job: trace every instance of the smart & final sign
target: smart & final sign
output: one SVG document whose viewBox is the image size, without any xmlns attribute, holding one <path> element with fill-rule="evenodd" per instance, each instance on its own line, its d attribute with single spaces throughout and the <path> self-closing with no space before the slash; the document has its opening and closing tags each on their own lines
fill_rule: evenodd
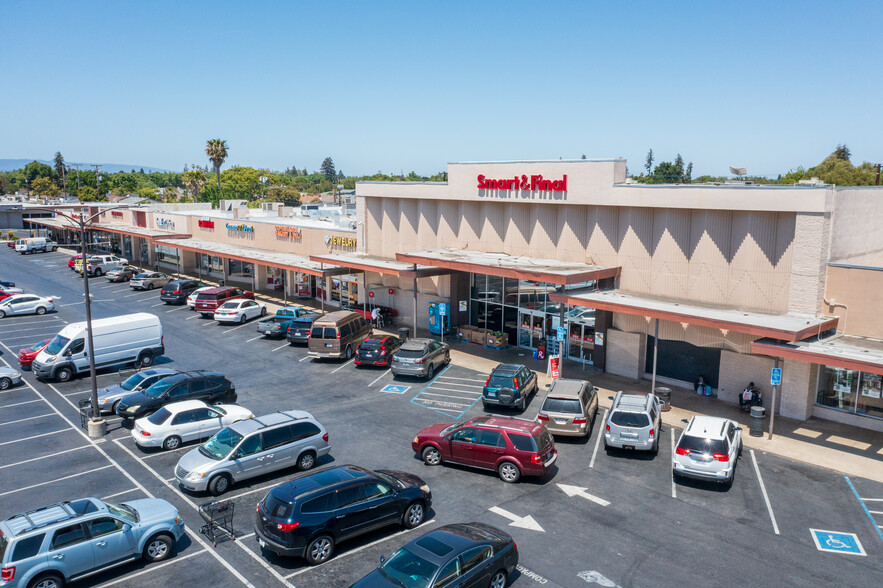
<svg viewBox="0 0 883 588">
<path fill-rule="evenodd" d="M 198 227 L 201 228 L 213 229 L 214 227 L 214 221 L 212 220 L 205 219 L 201 220 L 198 220 Z"/>
<path fill-rule="evenodd" d="M 275 225 L 275 236 L 280 237 L 285 237 L 295 239 L 300 239 L 302 236 L 301 229 L 297 227 Z"/>
<path fill-rule="evenodd" d="M 545 180 L 541 174 L 529 176 L 525 174 L 511 178 L 499 179 L 488 179 L 485 175 L 481 174 L 476 177 L 478 182 L 477 186 L 479 190 L 488 190 L 521 191 L 524 198 L 530 197 L 529 193 L 538 191 L 543 192 L 567 192 L 567 174 L 563 175 L 561 179 L 555 180 Z"/>
<path fill-rule="evenodd" d="M 242 224 L 234 225 L 229 223 L 225 223 L 225 228 L 228 230 L 233 231 L 250 232 L 254 232 L 254 227 Z"/>
</svg>

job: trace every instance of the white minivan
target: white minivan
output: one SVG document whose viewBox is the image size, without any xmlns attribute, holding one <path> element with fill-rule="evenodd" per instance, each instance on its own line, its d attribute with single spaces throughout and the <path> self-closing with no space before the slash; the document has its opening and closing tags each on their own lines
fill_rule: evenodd
<svg viewBox="0 0 883 588">
<path fill-rule="evenodd" d="M 50 239 L 42 237 L 38 237 L 36 238 L 31 238 L 19 239 L 15 245 L 15 250 L 21 254 L 26 254 L 40 252 L 55 251 L 58 249 L 58 245 Z"/>
<path fill-rule="evenodd" d="M 93 320 L 93 341 L 95 353 L 95 364 L 97 369 L 128 364 L 133 364 L 145 367 L 152 365 L 156 357 L 164 354 L 162 325 L 158 317 L 148 313 L 132 314 Z M 88 371 L 90 367 L 86 337 L 87 331 L 85 321 L 66 325 L 35 359 L 32 365 L 33 372 L 37 377 L 65 382 L 71 379 L 75 374 Z"/>
</svg>

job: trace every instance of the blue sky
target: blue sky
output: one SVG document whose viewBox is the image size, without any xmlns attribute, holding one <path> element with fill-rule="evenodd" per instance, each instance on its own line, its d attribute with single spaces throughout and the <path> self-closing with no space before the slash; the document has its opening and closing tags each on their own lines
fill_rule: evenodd
<svg viewBox="0 0 883 588">
<path fill-rule="evenodd" d="M 327 155 L 347 175 L 383 172 L 433 174 L 451 161 L 627 157 L 630 171 L 638 172 L 651 146 L 658 160 L 673 160 L 678 152 L 694 164 L 694 174 L 726 174 L 730 165 L 747 167 L 750 174 L 769 175 L 817 163 L 842 142 L 851 148 L 854 162 L 883 160 L 882 2 L 484 2 L 230 2 L 102 1 L 66 2 L 5 0 L 0 5 L 0 64 L 4 83 L 0 98 L 0 158 L 50 158 L 57 149 L 70 161 L 124 163 L 179 170 L 187 163 L 205 164 L 204 141 L 218 136 L 229 141 L 229 163 L 280 170 L 292 165 L 315 170 Z"/>
</svg>

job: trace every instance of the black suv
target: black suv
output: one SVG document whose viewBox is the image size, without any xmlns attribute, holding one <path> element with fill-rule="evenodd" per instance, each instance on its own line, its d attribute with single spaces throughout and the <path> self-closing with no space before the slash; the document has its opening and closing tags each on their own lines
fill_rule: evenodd
<svg viewBox="0 0 883 588">
<path fill-rule="evenodd" d="M 197 289 L 208 285 L 198 281 L 186 279 L 170 281 L 162 287 L 160 294 L 160 299 L 167 304 L 182 304 L 186 302 L 188 296 Z"/>
<path fill-rule="evenodd" d="M 191 371 L 181 373 L 164 378 L 144 390 L 133 393 L 123 397 L 116 406 L 116 414 L 124 418 L 139 418 L 155 411 L 167 404 L 188 400 L 202 400 L 208 403 L 234 403 L 237 397 L 234 384 L 221 373 L 198 371 Z"/>
<path fill-rule="evenodd" d="M 525 366 L 518 364 L 498 364 L 489 375 L 484 387 L 482 400 L 484 408 L 488 409 L 490 405 L 494 405 L 510 407 L 518 407 L 521 411 L 525 410 L 529 396 L 536 393 L 538 389 L 538 379 L 536 374 Z"/>
<path fill-rule="evenodd" d="M 255 536 L 261 547 L 280 555 L 302 557 L 315 566 L 331 558 L 336 543 L 393 524 L 400 524 L 409 529 L 420 525 L 424 520 L 432 498 L 430 489 L 420 477 L 403 472 L 382 470 L 374 471 L 352 465 L 344 465 L 300 475 L 285 483 L 273 488 L 257 506 Z"/>
</svg>

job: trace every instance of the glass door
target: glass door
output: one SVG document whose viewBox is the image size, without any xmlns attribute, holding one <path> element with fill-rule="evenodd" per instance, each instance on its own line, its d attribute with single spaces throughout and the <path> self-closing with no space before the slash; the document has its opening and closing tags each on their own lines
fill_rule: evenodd
<svg viewBox="0 0 883 588">
<path fill-rule="evenodd" d="M 544 337 L 545 313 L 537 311 L 529 311 L 521 309 L 519 319 L 519 338 L 518 343 L 520 347 L 535 349 L 539 346 L 539 341 Z"/>
<path fill-rule="evenodd" d="M 594 335 L 595 337 L 594 325 L 577 321 L 571 320 L 568 324 L 567 330 L 568 334 L 568 358 L 572 360 L 585 363 L 589 365 L 593 365 L 592 353 L 594 346 Z"/>
</svg>

